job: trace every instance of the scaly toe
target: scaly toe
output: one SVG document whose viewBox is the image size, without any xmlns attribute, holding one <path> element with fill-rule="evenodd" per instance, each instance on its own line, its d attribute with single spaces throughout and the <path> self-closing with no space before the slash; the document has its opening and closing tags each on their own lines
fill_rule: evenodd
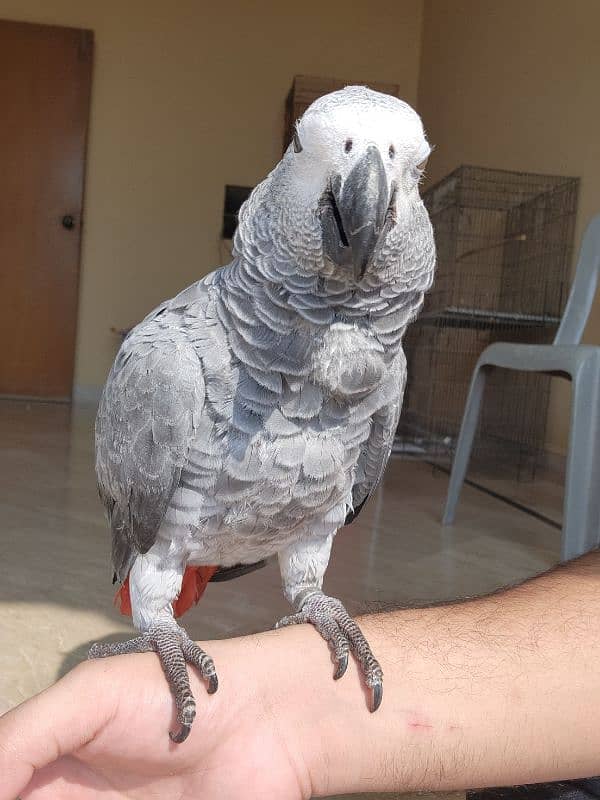
<svg viewBox="0 0 600 800">
<path fill-rule="evenodd" d="M 207 683 L 207 690 L 208 694 L 214 694 L 218 688 L 218 680 L 214 663 L 211 657 L 194 642 L 190 639 L 185 639 L 182 643 L 182 652 L 185 659 L 188 663 L 196 667 L 204 679 Z"/>
<path fill-rule="evenodd" d="M 91 660 L 103 657 L 102 645 L 99 643 L 94 643 L 90 648 L 86 657 Z"/>
<path fill-rule="evenodd" d="M 278 629 L 289 626 L 294 625 L 307 623 L 309 621 L 307 615 L 302 612 L 286 616 L 281 619 L 275 624 L 274 628 Z"/>
<path fill-rule="evenodd" d="M 337 680 L 344 675 L 348 662 L 348 649 L 352 652 L 358 662 L 366 684 L 371 690 L 370 711 L 375 712 L 382 702 L 383 692 L 382 680 L 383 672 L 359 626 L 349 615 L 341 602 L 336 598 L 332 598 L 321 593 L 311 593 L 304 601 L 300 600 L 300 611 L 314 626 L 332 649 L 334 661 L 338 664 L 333 678 Z"/>
<path fill-rule="evenodd" d="M 179 731 L 177 733 L 169 732 L 169 736 L 172 741 L 177 744 L 183 743 L 187 738 L 191 730 L 191 725 L 182 724 Z"/>
<path fill-rule="evenodd" d="M 374 713 L 380 706 L 382 701 L 383 693 L 383 687 L 382 683 L 376 683 L 372 688 L 372 692 L 371 713 Z"/>
<path fill-rule="evenodd" d="M 106 658 L 111 656 L 135 653 L 143 653 L 155 650 L 155 646 L 148 635 L 143 635 L 126 641 L 111 643 L 97 643 L 93 644 L 88 652 L 88 659 Z"/>
<path fill-rule="evenodd" d="M 348 653 L 339 658 L 337 662 L 337 667 L 336 671 L 334 675 L 334 680 L 339 680 L 345 673 L 347 669 L 348 663 Z"/>
</svg>

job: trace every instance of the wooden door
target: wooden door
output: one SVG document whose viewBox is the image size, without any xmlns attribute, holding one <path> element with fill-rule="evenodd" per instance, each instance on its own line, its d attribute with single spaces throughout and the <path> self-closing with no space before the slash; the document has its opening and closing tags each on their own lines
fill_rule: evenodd
<svg viewBox="0 0 600 800">
<path fill-rule="evenodd" d="M 86 144 L 89 110 L 93 40 L 91 31 L 0 21 L 0 394 L 69 400 L 71 395 L 77 318 L 78 286 Z"/>
</svg>

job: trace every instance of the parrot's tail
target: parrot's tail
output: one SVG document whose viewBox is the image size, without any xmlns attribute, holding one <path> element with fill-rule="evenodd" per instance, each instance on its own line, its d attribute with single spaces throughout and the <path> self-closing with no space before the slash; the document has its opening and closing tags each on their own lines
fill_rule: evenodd
<svg viewBox="0 0 600 800">
<path fill-rule="evenodd" d="M 210 579 L 217 570 L 218 566 L 192 566 L 185 569 L 180 594 L 172 604 L 175 618 L 181 616 L 200 600 Z M 123 615 L 132 616 L 132 611 L 128 576 L 125 581 L 115 595 L 115 604 Z"/>
</svg>

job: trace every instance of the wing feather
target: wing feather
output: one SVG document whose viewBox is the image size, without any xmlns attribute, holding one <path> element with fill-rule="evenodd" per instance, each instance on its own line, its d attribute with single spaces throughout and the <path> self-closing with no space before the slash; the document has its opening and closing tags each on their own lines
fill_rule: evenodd
<svg viewBox="0 0 600 800">
<path fill-rule="evenodd" d="M 401 350 L 390 373 L 395 376 L 390 384 L 395 390 L 389 401 L 372 415 L 370 433 L 360 453 L 352 494 L 353 508 L 347 514 L 344 525 L 348 525 L 355 520 L 368 500 L 376 489 L 383 475 L 390 456 L 399 419 L 406 380 L 406 360 Z"/>
<path fill-rule="evenodd" d="M 164 307 L 160 308 L 132 331 L 121 347 L 104 389 L 96 420 L 96 470 L 99 492 L 108 512 L 113 538 L 113 565 L 118 579 L 124 581 L 136 553 L 145 553 L 152 547 L 172 496 L 178 484 L 204 403 L 205 389 L 202 365 L 193 347 L 177 325 L 167 324 L 162 318 Z"/>
</svg>

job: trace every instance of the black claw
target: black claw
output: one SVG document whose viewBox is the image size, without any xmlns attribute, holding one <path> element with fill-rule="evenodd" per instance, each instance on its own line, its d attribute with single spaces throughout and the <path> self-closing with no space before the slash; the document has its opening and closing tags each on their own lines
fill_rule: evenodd
<svg viewBox="0 0 600 800">
<path fill-rule="evenodd" d="M 177 744 L 183 743 L 187 738 L 189 734 L 191 729 L 191 725 L 182 724 L 180 729 L 178 733 L 169 732 L 169 736 L 172 741 Z"/>
<path fill-rule="evenodd" d="M 334 680 L 338 680 L 345 674 L 348 664 L 348 656 L 347 654 L 343 656 L 338 660 L 337 668 L 334 675 Z"/>
<path fill-rule="evenodd" d="M 375 712 L 380 706 L 382 701 L 383 693 L 383 687 L 382 683 L 376 683 L 373 687 L 371 709 L 371 713 Z"/>
<path fill-rule="evenodd" d="M 208 679 L 207 694 L 213 694 L 217 691 L 218 687 L 218 678 L 216 674 L 211 674 Z"/>
</svg>

